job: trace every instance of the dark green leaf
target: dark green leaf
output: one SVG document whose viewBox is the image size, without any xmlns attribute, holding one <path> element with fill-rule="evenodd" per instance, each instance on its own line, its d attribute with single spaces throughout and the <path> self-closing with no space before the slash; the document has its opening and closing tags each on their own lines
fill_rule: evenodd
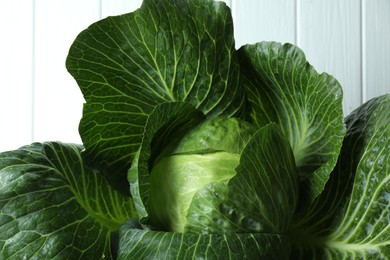
<svg viewBox="0 0 390 260">
<path fill-rule="evenodd" d="M 80 154 L 83 147 L 71 144 L 64 144 L 51 142 L 23 147 L 17 150 L 0 154 L 0 259 L 89 259 L 112 258 L 111 241 L 111 237 L 128 218 L 136 216 L 131 198 L 124 197 L 110 187 L 101 175 L 84 167 Z"/>
<path fill-rule="evenodd" d="M 283 45 L 273 42 L 262 42 L 257 44 L 243 46 L 238 52 L 242 68 L 243 84 L 245 85 L 249 102 L 252 107 L 252 121 L 260 127 L 271 122 L 277 122 L 290 141 L 302 182 L 302 187 L 301 204 L 311 203 L 324 188 L 330 174 L 336 163 L 346 128 L 343 123 L 342 98 L 342 89 L 338 82 L 331 76 L 325 73 L 318 74 L 306 60 L 304 53 L 298 48 L 290 44 Z"/>
<path fill-rule="evenodd" d="M 234 44 L 232 20 L 230 10 L 224 3 L 207 0 L 145 0 L 140 9 L 128 14 L 107 18 L 92 25 L 78 36 L 70 49 L 66 64 L 68 70 L 77 81 L 86 101 L 79 130 L 86 149 L 84 156 L 91 167 L 100 169 L 114 182 L 119 182 L 129 167 L 133 157 L 140 145 L 146 120 L 156 105 L 165 102 L 185 102 L 191 104 L 209 116 L 221 114 L 243 116 L 244 100 L 244 92 L 239 86 L 239 69 Z"/>
<path fill-rule="evenodd" d="M 192 233 L 184 233 L 162 232 L 154 231 L 143 229 L 137 224 L 137 220 L 131 220 L 121 228 L 120 237 L 119 259 L 152 259 L 156 260 L 163 259 L 178 259 L 182 260 L 193 259 L 219 259 L 223 260 L 228 259 L 235 260 L 248 259 L 246 260 L 270 259 L 281 260 L 288 259 L 288 248 L 285 237 L 280 235 L 255 233 L 251 234 L 236 234 L 232 233 L 226 234 L 215 234 L 203 235 Z"/>
<path fill-rule="evenodd" d="M 317 259 L 321 258 L 332 259 L 388 259 L 390 255 L 390 112 L 390 93 L 369 101 L 354 111 L 346 118 L 347 132 L 338 163 L 325 189 L 308 213 L 302 216 L 298 216 L 291 231 L 291 235 L 294 248 L 294 259 Z"/>
</svg>

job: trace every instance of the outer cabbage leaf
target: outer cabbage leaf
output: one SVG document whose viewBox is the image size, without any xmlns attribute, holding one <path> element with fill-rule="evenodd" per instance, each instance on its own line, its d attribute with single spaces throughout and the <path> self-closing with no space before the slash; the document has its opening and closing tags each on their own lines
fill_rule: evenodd
<svg viewBox="0 0 390 260">
<path fill-rule="evenodd" d="M 336 163 L 345 132 L 345 127 L 343 123 L 342 98 L 342 88 L 334 78 L 326 73 L 318 74 L 315 70 L 307 61 L 303 52 L 298 48 L 290 44 L 283 45 L 273 42 L 262 42 L 256 44 L 243 46 L 238 52 L 242 70 L 243 80 L 241 84 L 245 85 L 249 102 L 252 107 L 252 122 L 260 127 L 271 122 L 275 122 L 279 124 L 291 143 L 298 169 L 302 180 L 301 187 L 302 194 L 301 199 L 303 205 L 312 202 L 324 188 L 330 174 Z"/>
<path fill-rule="evenodd" d="M 298 216 L 291 231 L 294 252 L 293 259 L 388 259 L 390 255 L 390 113 L 390 93 L 369 101 L 354 111 L 346 118 L 347 132 L 338 163 L 324 191 L 307 214 L 302 216 Z"/>
<path fill-rule="evenodd" d="M 0 259 L 99 259 L 103 258 L 112 259 L 115 252 L 115 235 L 122 223 L 136 215 L 131 198 L 123 196 L 112 189 L 101 175 L 84 167 L 79 152 L 84 148 L 78 145 L 51 142 L 41 144 L 37 143 L 17 150 L 0 154 Z"/>
<path fill-rule="evenodd" d="M 212 234 L 204 235 L 193 233 L 184 233 L 162 232 L 143 229 L 139 226 L 136 220 L 132 220 L 127 223 L 121 228 L 120 235 L 120 243 L 118 259 L 222 259 L 230 259 L 234 260 L 245 259 L 270 259 L 281 260 L 288 259 L 288 243 L 286 243 L 286 237 L 274 234 L 258 234 L 254 233 L 248 234 L 237 234 L 233 233 L 221 234 Z"/>
<path fill-rule="evenodd" d="M 216 2 L 209 0 L 145 0 L 140 8 L 132 13 L 107 18 L 92 25 L 78 36 L 70 49 L 66 64 L 68 70 L 77 81 L 86 101 L 79 129 L 86 150 L 84 155 L 87 163 L 92 167 L 100 170 L 115 183 L 116 179 L 120 183 L 140 145 L 146 121 L 156 105 L 165 102 L 188 102 L 209 116 L 221 114 L 242 116 L 245 101 L 243 88 L 239 88 L 239 69 L 234 45 L 233 26 L 230 10 L 223 2 Z"/>
<path fill-rule="evenodd" d="M 188 212 L 186 230 L 194 232 L 209 233 L 262 233 L 285 234 L 289 226 L 298 203 L 298 187 L 299 179 L 290 145 L 276 124 L 269 124 L 256 132 L 245 147 L 241 155 L 239 165 L 236 169 L 236 174 L 227 184 L 221 183 L 212 183 L 205 188 L 198 191 L 193 199 Z"/>
</svg>

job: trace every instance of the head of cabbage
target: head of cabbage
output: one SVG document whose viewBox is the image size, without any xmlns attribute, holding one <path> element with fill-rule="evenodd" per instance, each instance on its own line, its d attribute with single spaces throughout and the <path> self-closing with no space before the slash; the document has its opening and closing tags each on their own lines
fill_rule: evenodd
<svg viewBox="0 0 390 260">
<path fill-rule="evenodd" d="M 190 130 L 183 136 L 171 142 L 162 152 L 155 161 L 150 176 L 150 188 L 148 209 L 150 225 L 161 230 L 184 233 L 186 224 L 188 211 L 195 194 L 204 187 L 209 184 L 215 182 L 227 183 L 236 173 L 235 169 L 239 164 L 241 153 L 247 143 L 256 130 L 252 125 L 245 121 L 234 118 L 229 118 L 225 116 L 219 116 L 204 121 Z"/>
</svg>

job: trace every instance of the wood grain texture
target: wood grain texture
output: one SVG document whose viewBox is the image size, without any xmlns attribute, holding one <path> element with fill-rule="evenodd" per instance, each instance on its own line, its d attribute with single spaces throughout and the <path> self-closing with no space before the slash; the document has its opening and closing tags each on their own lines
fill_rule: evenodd
<svg viewBox="0 0 390 260">
<path fill-rule="evenodd" d="M 108 0 L 101 0 L 101 7 L 102 5 L 101 12 L 101 18 L 104 18 L 108 16 L 113 16 L 122 14 L 127 13 L 133 11 L 138 8 L 139 8 L 142 3 L 142 0 L 119 1 Z"/>
<path fill-rule="evenodd" d="M 388 93 L 390 93 L 390 0 L 373 0 L 375 1 L 364 0 L 363 4 L 363 72 L 362 92 L 363 94 L 362 101 L 365 102 L 374 97 Z"/>
<path fill-rule="evenodd" d="M 343 88 L 344 92 L 343 109 L 345 114 L 349 114 L 354 109 L 360 105 L 362 98 L 361 94 L 362 85 L 361 80 L 362 66 L 361 62 L 362 58 L 361 53 L 361 7 L 358 0 L 345 0 L 341 1 L 337 0 L 318 1 L 308 0 L 298 0 L 297 17 L 297 44 L 302 48 L 306 55 L 309 62 L 315 67 L 318 72 L 326 72 L 332 75 L 339 81 Z"/>
<path fill-rule="evenodd" d="M 295 1 L 276 0 L 272 1 L 266 0 L 232 0 L 232 8 L 235 30 L 236 47 L 238 48 L 245 44 L 250 44 L 262 41 L 272 41 L 296 43 L 296 10 Z"/>
</svg>

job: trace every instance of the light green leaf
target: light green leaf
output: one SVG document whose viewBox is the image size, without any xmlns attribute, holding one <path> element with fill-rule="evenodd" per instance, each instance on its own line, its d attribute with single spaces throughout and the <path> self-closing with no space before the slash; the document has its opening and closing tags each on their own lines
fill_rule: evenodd
<svg viewBox="0 0 390 260">
<path fill-rule="evenodd" d="M 150 188 L 150 171 L 154 162 L 160 153 L 166 148 L 169 143 L 185 134 L 189 129 L 206 118 L 203 113 L 189 104 L 180 102 L 173 102 L 171 103 L 163 103 L 157 106 L 148 118 L 146 125 L 142 144 L 128 173 L 128 179 L 130 183 L 131 193 L 134 199 L 137 211 L 140 218 L 146 217 L 147 214 L 148 200 Z"/>
<path fill-rule="evenodd" d="M 207 233 L 262 233 L 285 234 L 289 226 L 298 203 L 299 190 L 298 185 L 299 179 L 290 145 L 276 124 L 269 124 L 255 133 L 242 152 L 239 165 L 236 169 L 236 174 L 227 184 L 221 183 L 212 183 L 195 194 L 188 212 L 186 230 L 194 232 Z"/>
<path fill-rule="evenodd" d="M 347 132 L 338 163 L 325 189 L 308 213 L 302 216 L 298 216 L 291 230 L 291 238 L 294 248 L 294 259 L 389 259 L 390 255 L 390 112 L 390 93 L 369 101 L 354 111 L 346 118 Z"/>
<path fill-rule="evenodd" d="M 0 154 L 0 259 L 98 259 L 103 258 L 112 259 L 115 252 L 110 247 L 115 247 L 115 243 L 111 244 L 112 238 L 126 220 L 136 215 L 131 198 L 123 196 L 112 189 L 101 175 L 84 167 L 79 153 L 84 147 L 77 145 L 51 142 L 41 144 L 37 143 L 17 150 Z"/>
<path fill-rule="evenodd" d="M 239 162 L 239 155 L 226 152 L 206 152 L 208 153 L 182 154 L 174 155 L 166 157 L 153 166 L 150 176 L 150 187 L 148 203 L 148 212 L 149 214 L 148 223 L 152 226 L 156 227 L 161 230 L 176 232 L 183 232 L 188 219 L 187 214 L 193 198 L 197 191 L 214 182 L 225 183 L 236 174 L 235 169 Z M 204 211 L 200 214 L 206 215 Z"/>
<path fill-rule="evenodd" d="M 241 153 L 251 136 L 258 130 L 245 121 L 236 118 L 224 116 L 219 116 L 204 120 L 195 126 L 187 130 L 183 136 L 170 142 L 159 155 L 151 167 L 150 178 L 149 177 L 150 188 L 148 204 L 148 210 L 149 216 L 148 223 L 162 230 L 168 230 L 174 232 L 183 232 L 187 217 L 187 210 L 191 203 L 192 198 L 197 191 L 212 182 L 222 182 L 227 183 L 236 173 L 235 168 L 238 166 Z"/>
<path fill-rule="evenodd" d="M 163 112 L 176 118 L 167 105 L 178 107 L 177 112 L 182 104 L 168 104 L 155 109 L 148 121 L 151 125 L 147 127 L 140 152 L 137 157 L 138 167 L 134 167 L 129 173 L 132 180 L 138 174 L 138 182 L 130 187 L 138 187 L 138 193 L 131 192 L 145 204 L 141 211 L 145 214 L 141 220 L 142 228 L 135 220 L 124 226 L 121 233 L 119 255 L 123 260 L 129 257 L 138 258 L 165 259 L 195 259 L 199 258 L 222 259 L 275 259 L 287 259 L 289 248 L 285 235 L 298 201 L 298 184 L 299 180 L 292 152 L 288 141 L 274 123 L 259 130 L 244 148 L 236 176 L 232 178 L 228 184 L 214 182 L 199 190 L 195 195 L 189 208 L 187 225 L 184 233 L 157 231 L 150 230 L 147 216 L 149 212 L 150 198 L 150 168 L 158 154 L 166 146 L 151 141 L 158 131 L 165 131 L 169 132 L 181 125 L 169 123 L 161 124 L 164 120 Z M 168 144 L 172 136 L 165 139 Z M 180 118 L 184 122 L 188 122 L 186 118 Z M 186 128 L 190 128 L 192 124 L 187 124 Z M 164 183 L 160 184 L 162 191 Z"/>
<path fill-rule="evenodd" d="M 250 260 L 265 259 L 270 259 L 281 260 L 288 259 L 288 243 L 286 243 L 286 237 L 274 234 L 261 234 L 257 233 L 249 234 L 236 234 L 232 233 L 224 234 L 216 234 L 202 235 L 194 233 L 179 233 L 154 231 L 141 228 L 136 220 L 131 220 L 122 227 L 120 233 L 120 243 L 118 259 L 180 259 L 184 260 L 193 259 L 218 259 L 223 260 L 227 259 L 236 260 L 246 259 Z"/>
<path fill-rule="evenodd" d="M 301 201 L 302 205 L 312 202 L 324 188 L 330 174 L 336 163 L 346 128 L 343 123 L 342 98 L 342 89 L 336 79 L 326 73 L 318 74 L 315 70 L 306 60 L 304 53 L 298 48 L 290 44 L 283 45 L 273 42 L 262 42 L 256 44 L 243 46 L 238 52 L 243 77 L 242 84 L 245 85 L 249 102 L 252 108 L 252 122 L 260 127 L 271 122 L 275 122 L 280 125 L 284 134 L 288 137 L 293 151 L 302 182 L 302 190 Z"/>
<path fill-rule="evenodd" d="M 140 145 L 146 121 L 156 105 L 165 102 L 185 102 L 191 104 L 209 116 L 222 114 L 242 116 L 245 102 L 243 89 L 239 87 L 239 69 L 234 44 L 232 19 L 229 8 L 222 2 L 216 2 L 209 0 L 145 0 L 140 8 L 133 13 L 107 18 L 92 25 L 78 36 L 70 49 L 66 64 L 68 70 L 77 81 L 86 101 L 79 130 L 86 149 L 84 155 L 89 165 L 102 171 L 119 186 L 131 163 L 133 157 Z"/>
</svg>

